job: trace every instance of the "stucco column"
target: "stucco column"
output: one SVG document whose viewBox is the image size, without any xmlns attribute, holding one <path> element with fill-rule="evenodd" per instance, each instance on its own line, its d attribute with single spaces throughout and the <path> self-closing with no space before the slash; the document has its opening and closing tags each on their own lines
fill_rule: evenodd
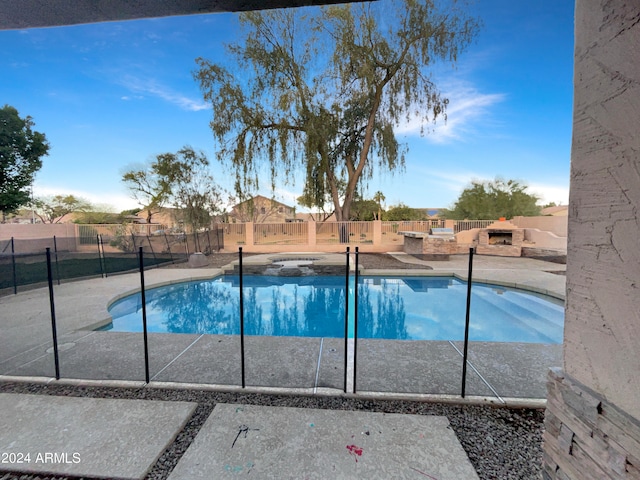
<svg viewBox="0 0 640 480">
<path fill-rule="evenodd" d="M 309 221 L 308 223 L 307 221 L 308 233 L 308 245 L 311 247 L 315 247 L 317 243 L 317 237 L 316 222 L 314 221 Z"/>
<path fill-rule="evenodd" d="M 373 245 L 378 246 L 382 245 L 382 222 L 379 220 L 374 220 L 373 223 L 373 230 L 372 235 L 373 233 L 372 241 L 373 239 Z"/>
<path fill-rule="evenodd" d="M 571 187 L 568 232 L 567 287 L 563 369 L 554 370 L 549 376 L 548 405 L 546 418 L 544 475 L 546 479 L 640 478 L 640 243 L 640 27 L 638 2 L 624 0 L 577 0 L 575 26 L 573 138 L 571 160 Z"/>
<path fill-rule="evenodd" d="M 254 244 L 254 223 L 252 222 L 248 222 L 244 224 L 245 226 L 245 244 L 248 246 L 253 246 Z"/>
</svg>

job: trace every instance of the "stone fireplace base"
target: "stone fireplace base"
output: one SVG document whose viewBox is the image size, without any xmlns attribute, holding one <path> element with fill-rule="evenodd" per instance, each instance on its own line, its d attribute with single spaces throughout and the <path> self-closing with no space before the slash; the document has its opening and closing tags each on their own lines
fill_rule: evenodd
<svg viewBox="0 0 640 480">
<path fill-rule="evenodd" d="M 597 393 L 576 381 L 560 369 L 551 369 L 548 376 L 547 407 L 545 417 L 543 468 L 543 480 L 565 480 L 640 479 L 640 423 L 610 403 Z"/>
<path fill-rule="evenodd" d="M 518 229 L 509 222 L 501 221 L 496 222 L 485 229 L 480 230 L 478 236 L 478 245 L 476 251 L 477 254 L 503 256 L 520 257 L 522 253 L 522 246 L 524 242 L 524 229 Z"/>
</svg>

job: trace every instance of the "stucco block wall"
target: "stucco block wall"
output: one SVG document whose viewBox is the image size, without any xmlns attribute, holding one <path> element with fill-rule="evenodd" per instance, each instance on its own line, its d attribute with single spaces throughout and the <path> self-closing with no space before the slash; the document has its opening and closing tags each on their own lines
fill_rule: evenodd
<svg viewBox="0 0 640 480">
<path fill-rule="evenodd" d="M 544 436 L 543 474 L 544 480 L 640 479 L 640 248 L 640 67 L 640 12 L 637 1 L 617 0 L 576 0 L 574 76 L 574 110 L 567 262 L 567 284 L 563 370 L 552 371 L 549 377 L 546 429 Z"/>
<path fill-rule="evenodd" d="M 622 0 L 578 0 L 576 6 L 576 36 L 574 78 L 574 115 L 567 262 L 567 303 L 565 325 L 564 366 L 566 372 L 636 418 L 640 418 L 640 223 L 640 43 L 639 3 Z"/>
<path fill-rule="evenodd" d="M 568 229 L 568 216 L 541 216 L 529 217 L 517 216 L 510 220 L 515 225 L 520 228 L 535 229 L 550 232 L 560 237 L 567 237 Z"/>
</svg>

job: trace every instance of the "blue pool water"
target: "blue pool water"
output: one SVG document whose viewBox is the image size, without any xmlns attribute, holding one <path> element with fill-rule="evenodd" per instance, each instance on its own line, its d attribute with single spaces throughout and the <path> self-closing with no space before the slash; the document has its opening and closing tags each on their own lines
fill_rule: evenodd
<svg viewBox="0 0 640 480">
<path fill-rule="evenodd" d="M 463 340 L 466 309 L 466 283 L 450 277 L 360 277 L 358 289 L 358 338 L 421 340 Z M 339 276 L 285 277 L 244 275 L 244 291 L 245 333 L 249 335 L 331 337 L 344 337 L 345 277 Z M 472 289 L 470 324 L 470 341 L 481 341 L 545 343 L 563 343 L 564 308 L 562 301 L 510 288 L 474 283 Z M 222 276 L 210 281 L 188 282 L 148 290 L 146 294 L 148 332 L 222 334 L 239 334 L 239 276 Z M 113 331 L 142 331 L 141 297 L 138 293 L 117 301 L 109 309 L 113 322 L 106 329 Z M 350 336 L 353 336 L 353 278 L 350 293 Z"/>
</svg>

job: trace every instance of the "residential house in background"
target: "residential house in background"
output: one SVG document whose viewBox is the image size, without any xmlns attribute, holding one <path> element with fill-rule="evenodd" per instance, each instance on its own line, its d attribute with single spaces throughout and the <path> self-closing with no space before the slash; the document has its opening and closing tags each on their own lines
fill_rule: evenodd
<svg viewBox="0 0 640 480">
<path fill-rule="evenodd" d="M 229 215 L 229 223 L 244 223 L 248 222 L 259 223 L 282 223 L 294 221 L 296 220 L 295 208 L 261 195 L 258 195 L 249 199 L 234 205 Z"/>
</svg>

